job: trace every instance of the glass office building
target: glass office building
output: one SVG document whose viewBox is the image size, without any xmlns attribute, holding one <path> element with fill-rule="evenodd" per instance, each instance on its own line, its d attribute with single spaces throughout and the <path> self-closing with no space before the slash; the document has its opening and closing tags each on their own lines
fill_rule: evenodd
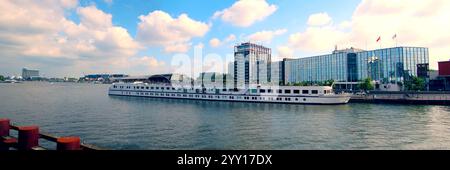
<svg viewBox="0 0 450 170">
<path fill-rule="evenodd" d="M 33 70 L 25 68 L 23 68 L 22 71 L 22 78 L 26 80 L 31 80 L 31 79 L 40 77 L 39 74 L 39 70 Z"/>
<path fill-rule="evenodd" d="M 417 68 L 419 64 L 425 64 L 429 63 L 429 56 L 428 48 L 418 47 L 396 47 L 394 48 L 390 48 L 367 51 L 356 49 L 336 50 L 331 54 L 304 58 L 285 60 L 285 79 L 286 83 L 306 82 L 322 82 L 328 80 L 334 80 L 340 82 L 353 82 L 362 80 L 369 77 L 381 83 L 392 83 L 401 82 L 411 76 L 417 76 L 418 69 Z"/>
</svg>

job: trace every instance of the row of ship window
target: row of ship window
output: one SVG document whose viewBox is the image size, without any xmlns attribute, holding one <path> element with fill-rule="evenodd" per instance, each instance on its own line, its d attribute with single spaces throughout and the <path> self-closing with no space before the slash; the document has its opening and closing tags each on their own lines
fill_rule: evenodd
<svg viewBox="0 0 450 170">
<path fill-rule="evenodd" d="M 149 87 L 139 86 L 141 87 L 137 86 L 133 86 L 133 89 L 150 89 L 154 90 L 152 89 L 160 90 L 158 89 L 165 90 L 163 89 L 170 90 L 175 90 L 175 88 L 165 87 L 167 88 L 161 87 Z M 124 89 L 122 88 L 131 89 L 131 86 L 118 86 L 114 85 L 113 88 L 117 88 Z"/>
<path fill-rule="evenodd" d="M 285 94 L 300 94 L 300 91 L 301 91 L 301 94 L 309 94 L 309 90 L 288 90 L 284 90 L 284 95 Z M 262 93 L 273 93 L 273 90 L 271 89 L 260 89 L 259 92 Z M 311 94 L 318 94 L 318 90 L 311 90 Z M 277 92 L 280 94 L 282 94 L 283 92 L 283 90 L 279 89 Z M 324 94 L 327 94 L 327 90 L 324 90 Z"/>
<path fill-rule="evenodd" d="M 240 99 L 249 100 L 264 100 L 275 101 L 273 100 L 280 101 L 294 101 L 292 100 L 298 101 L 301 99 L 297 98 L 292 99 L 288 97 L 275 97 L 277 98 L 269 97 L 252 97 L 232 96 L 223 96 L 203 95 L 196 95 L 178 94 L 158 93 L 152 93 L 136 92 L 136 94 L 140 95 L 144 95 L 168 97 L 186 97 L 195 98 L 214 99 L 233 99 L 242 100 Z M 130 95 L 133 93 L 129 92 L 123 92 L 123 94 L 127 94 Z M 301 100 L 306 101 L 306 97 Z"/>
<path fill-rule="evenodd" d="M 176 90 L 175 88 L 165 87 L 155 87 L 133 86 L 133 89 L 145 89 L 150 90 L 148 89 L 155 90 L 153 89 L 160 90 Z M 284 91 L 284 94 L 300 94 L 300 91 L 301 91 L 301 94 L 309 94 L 309 90 L 287 90 L 286 88 Z M 272 89 L 259 89 L 259 93 L 272 93 L 275 91 Z M 123 87 L 125 86 L 118 86 L 114 85 L 113 87 L 115 88 L 119 88 L 124 89 L 122 88 L 131 89 L 131 87 L 129 86 Z M 318 94 L 319 91 L 317 90 L 311 90 L 311 94 Z M 332 92 L 329 90 L 324 90 L 324 94 L 328 94 Z M 283 94 L 283 90 L 280 89 L 279 88 L 277 92 L 280 94 Z M 257 93 L 257 89 L 253 89 L 252 92 L 253 93 Z M 224 91 L 226 91 L 226 89 L 221 90 Z"/>
</svg>

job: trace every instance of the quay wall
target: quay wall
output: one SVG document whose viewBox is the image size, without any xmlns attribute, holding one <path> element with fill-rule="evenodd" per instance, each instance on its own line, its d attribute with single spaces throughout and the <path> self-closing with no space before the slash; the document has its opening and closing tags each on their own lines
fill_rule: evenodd
<svg viewBox="0 0 450 170">
<path fill-rule="evenodd" d="M 350 101 L 352 103 L 390 103 L 394 104 L 398 103 L 405 104 L 422 104 L 445 105 L 450 105 L 450 92 L 379 92 L 375 91 L 364 95 L 352 95 Z"/>
</svg>

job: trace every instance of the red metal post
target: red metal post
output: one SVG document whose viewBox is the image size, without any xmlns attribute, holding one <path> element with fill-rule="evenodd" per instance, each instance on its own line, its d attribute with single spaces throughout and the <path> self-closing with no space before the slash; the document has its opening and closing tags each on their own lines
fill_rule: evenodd
<svg viewBox="0 0 450 170">
<path fill-rule="evenodd" d="M 1 118 L 0 121 L 0 137 L 3 136 L 9 136 L 10 124 L 10 120 L 8 119 Z"/>
<path fill-rule="evenodd" d="M 24 126 L 17 128 L 19 129 L 18 140 L 18 149 L 25 150 L 29 150 L 33 148 L 34 147 L 39 145 L 39 138 L 40 136 L 39 131 L 39 127 L 37 126 Z"/>
<path fill-rule="evenodd" d="M 15 139 L 9 138 L 2 138 L 9 136 L 10 124 L 10 119 L 0 118 L 0 151 L 3 150 L 9 150 L 10 145 L 15 142 L 18 142 L 13 140 Z"/>
<path fill-rule="evenodd" d="M 80 138 L 78 137 L 61 137 L 57 139 L 57 150 L 79 150 L 81 149 L 80 144 Z"/>
</svg>

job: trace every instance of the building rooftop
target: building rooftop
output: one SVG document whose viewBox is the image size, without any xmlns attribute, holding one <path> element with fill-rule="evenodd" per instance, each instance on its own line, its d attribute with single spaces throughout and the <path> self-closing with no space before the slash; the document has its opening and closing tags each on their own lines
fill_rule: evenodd
<svg viewBox="0 0 450 170">
<path fill-rule="evenodd" d="M 342 49 L 338 50 L 337 47 L 337 45 L 335 49 L 332 53 L 332 54 L 343 53 L 352 53 L 361 52 L 365 51 L 365 50 L 352 47 L 350 48 Z"/>
<path fill-rule="evenodd" d="M 397 46 L 399 47 L 395 47 L 383 48 L 379 49 L 365 50 L 353 47 L 339 50 L 336 48 L 334 49 L 332 53 L 328 54 L 317 55 L 313 56 L 304 57 L 296 58 L 285 58 L 282 60 L 288 61 L 301 59 L 305 59 L 317 57 L 330 55 L 334 54 L 347 53 L 356 53 L 367 52 L 381 50 L 391 49 L 398 48 L 427 48 L 425 47 L 415 47 Z"/>
</svg>

